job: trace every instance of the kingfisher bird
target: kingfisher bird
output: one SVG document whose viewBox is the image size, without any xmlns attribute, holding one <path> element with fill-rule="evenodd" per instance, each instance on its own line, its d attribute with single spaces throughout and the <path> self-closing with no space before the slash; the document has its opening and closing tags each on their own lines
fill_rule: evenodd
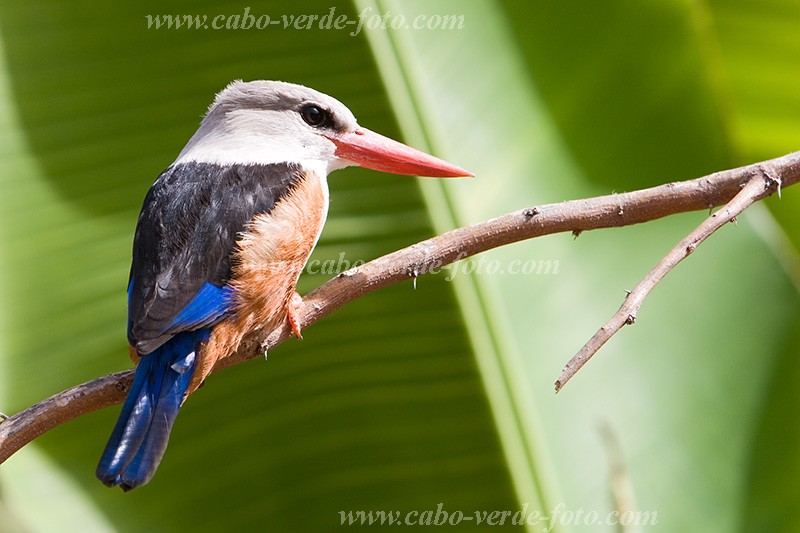
<svg viewBox="0 0 800 533">
<path fill-rule="evenodd" d="M 294 287 L 320 235 L 328 212 L 328 173 L 352 165 L 398 174 L 437 177 L 472 176 L 461 168 L 359 126 L 351 111 L 336 99 L 304 86 L 278 81 L 249 81 L 235 81 L 218 93 L 196 131 L 178 157 L 157 179 L 146 195 L 136 226 L 128 288 L 128 339 L 136 373 L 120 414 L 95 473 L 105 485 L 130 490 L 150 482 L 167 448 L 169 435 L 181 405 L 206 379 L 217 361 L 233 354 L 246 334 L 259 329 L 270 331 L 287 321 L 296 337 L 302 338 L 298 314 L 302 301 Z"/>
</svg>

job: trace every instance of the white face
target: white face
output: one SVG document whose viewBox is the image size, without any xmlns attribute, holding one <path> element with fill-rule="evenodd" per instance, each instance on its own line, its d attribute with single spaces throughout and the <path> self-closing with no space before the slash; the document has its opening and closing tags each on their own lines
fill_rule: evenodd
<svg viewBox="0 0 800 533">
<path fill-rule="evenodd" d="M 219 93 L 197 131 L 187 144 L 174 163 L 198 162 L 222 164 L 264 164 L 290 162 L 298 163 L 325 176 L 331 171 L 353 164 L 334 156 L 335 145 L 324 133 L 355 131 L 358 127 L 355 117 L 344 105 L 332 97 L 303 86 L 281 82 L 267 81 L 242 82 L 238 80 Z"/>
</svg>

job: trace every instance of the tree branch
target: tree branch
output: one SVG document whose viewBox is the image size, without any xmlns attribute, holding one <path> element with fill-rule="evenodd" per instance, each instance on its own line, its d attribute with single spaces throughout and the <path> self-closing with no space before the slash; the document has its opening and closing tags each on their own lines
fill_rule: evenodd
<svg viewBox="0 0 800 533">
<path fill-rule="evenodd" d="M 306 328 L 342 306 L 383 287 L 436 270 L 455 261 L 504 245 L 549 234 L 625 226 L 650 221 L 673 214 L 708 209 L 726 203 L 739 194 L 748 182 L 759 176 L 779 181 L 784 188 L 800 182 L 800 151 L 765 162 L 716 173 L 698 179 L 673 183 L 638 191 L 526 208 L 474 225 L 456 229 L 379 258 L 359 267 L 340 274 L 306 296 L 299 316 L 302 327 Z M 48 430 L 84 414 L 122 402 L 132 380 L 133 370 L 128 370 L 88 382 L 58 394 L 0 422 L 0 464 L 23 446 Z M 256 331 L 245 338 L 237 353 L 218 364 L 214 371 L 255 358 L 286 340 L 291 333 L 285 324 L 273 332 Z M 767 189 L 756 200 L 771 194 L 775 189 Z"/>
<path fill-rule="evenodd" d="M 620 308 L 594 335 L 565 366 L 555 384 L 555 389 L 557 393 L 603 345 L 624 326 L 635 323 L 638 311 L 644 300 L 655 287 L 675 266 L 686 258 L 705 240 L 724 225 L 732 221 L 750 205 L 780 189 L 781 184 L 779 179 L 770 177 L 765 171 L 759 175 L 753 176 L 736 196 L 719 211 L 712 214 L 699 226 L 683 239 L 629 292 Z"/>
</svg>

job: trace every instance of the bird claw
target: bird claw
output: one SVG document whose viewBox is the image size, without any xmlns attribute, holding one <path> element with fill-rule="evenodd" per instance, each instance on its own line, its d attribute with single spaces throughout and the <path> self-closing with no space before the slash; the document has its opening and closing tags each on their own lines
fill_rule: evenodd
<svg viewBox="0 0 800 533">
<path fill-rule="evenodd" d="M 287 307 L 287 316 L 291 328 L 296 338 L 302 340 L 302 336 L 299 313 L 303 305 L 302 297 L 296 292 L 294 292 Z"/>
</svg>

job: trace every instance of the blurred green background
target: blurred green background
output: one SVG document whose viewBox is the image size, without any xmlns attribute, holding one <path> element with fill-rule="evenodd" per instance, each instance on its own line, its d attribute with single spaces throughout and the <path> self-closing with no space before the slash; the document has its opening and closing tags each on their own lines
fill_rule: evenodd
<svg viewBox="0 0 800 533">
<path fill-rule="evenodd" d="M 616 510 L 643 510 L 658 520 L 645 531 L 800 531 L 800 437 L 794 417 L 800 401 L 797 329 L 800 279 L 796 190 L 788 189 L 720 231 L 654 291 L 634 328 L 626 328 L 556 397 L 552 385 L 564 363 L 616 309 L 627 290 L 708 213 L 692 213 L 629 228 L 543 238 L 491 251 L 464 266 L 371 294 L 308 329 L 304 342 L 288 341 L 268 357 L 215 375 L 183 408 L 161 469 L 149 485 L 127 494 L 104 488 L 92 474 L 119 408 L 87 415 L 45 435 L 0 466 L 0 532 L 77 531 L 326 531 L 342 527 L 341 511 L 449 512 L 535 511 L 556 519 L 527 526 L 531 531 L 617 531 L 605 518 Z M 134 224 L 145 191 L 189 139 L 215 92 L 234 79 L 279 79 L 306 84 L 343 100 L 366 126 L 446 158 L 476 173 L 476 180 L 423 181 L 349 168 L 331 176 L 332 210 L 314 259 L 368 260 L 443 231 L 530 205 L 632 190 L 774 157 L 800 148 L 800 10 L 796 0 L 447 2 L 146 2 L 6 0 L 0 7 L 0 411 L 10 414 L 72 385 L 129 367 L 125 337 L 125 292 Z M 342 15 L 365 24 L 336 29 L 228 29 L 148 28 L 148 15 L 239 16 L 247 7 L 254 16 Z M 517 260 L 558 267 L 526 275 L 485 271 Z M 382 29 L 381 16 L 388 22 L 446 24 L 435 16 L 455 15 L 457 28 Z M 301 278 L 301 294 L 329 277 L 321 274 Z M 501 529 L 463 520 L 461 530 Z M 629 488 L 621 504 L 612 486 L 620 481 Z M 619 444 L 618 462 L 602 428 Z"/>
</svg>

